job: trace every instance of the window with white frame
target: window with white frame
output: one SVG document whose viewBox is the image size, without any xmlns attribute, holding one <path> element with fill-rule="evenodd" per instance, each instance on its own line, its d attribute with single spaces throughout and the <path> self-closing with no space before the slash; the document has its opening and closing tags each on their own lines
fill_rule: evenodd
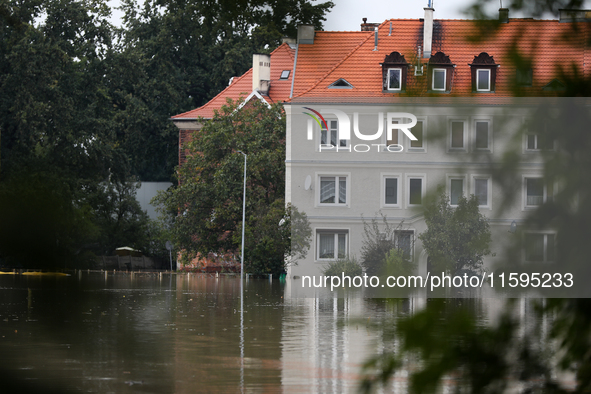
<svg viewBox="0 0 591 394">
<path fill-rule="evenodd" d="M 450 205 L 454 206 L 458 205 L 460 200 L 464 195 L 465 179 L 458 177 L 450 177 L 449 180 Z"/>
<path fill-rule="evenodd" d="M 466 146 L 465 137 L 465 128 L 466 122 L 463 120 L 453 120 L 449 122 L 450 126 L 450 139 L 449 144 L 450 150 L 465 150 L 465 144 Z"/>
<path fill-rule="evenodd" d="M 425 146 L 424 139 L 424 120 L 417 120 L 417 124 L 410 131 L 417 139 L 416 141 L 410 140 L 409 151 L 424 151 Z"/>
<path fill-rule="evenodd" d="M 348 253 L 348 230 L 320 230 L 316 230 L 316 260 L 333 260 L 346 257 Z"/>
<path fill-rule="evenodd" d="M 492 136 L 490 128 L 490 120 L 476 120 L 474 123 L 474 145 L 475 149 L 480 150 L 491 150 L 491 142 Z"/>
<path fill-rule="evenodd" d="M 526 151 L 554 150 L 554 141 L 548 138 L 546 138 L 540 134 L 534 133 L 526 133 L 525 138 Z"/>
<path fill-rule="evenodd" d="M 382 202 L 384 207 L 400 207 L 400 185 L 399 183 L 400 177 L 396 175 L 383 175 L 383 198 Z"/>
<path fill-rule="evenodd" d="M 342 139 L 338 141 L 338 122 L 335 120 L 328 120 L 327 123 L 329 127 L 328 131 L 322 123 L 320 144 L 324 145 L 328 145 L 337 146 L 337 140 L 339 147 L 347 147 L 347 140 Z"/>
<path fill-rule="evenodd" d="M 432 72 L 432 90 L 437 91 L 445 91 L 446 89 L 446 69 L 444 68 L 434 68 Z"/>
<path fill-rule="evenodd" d="M 320 176 L 319 181 L 320 186 L 319 203 L 323 205 L 345 205 L 347 202 L 347 176 Z"/>
<path fill-rule="evenodd" d="M 388 82 L 388 87 L 387 85 L 388 90 L 399 91 L 403 90 L 402 89 L 402 69 L 400 68 L 392 68 L 388 69 L 388 74 L 387 78 Z"/>
<path fill-rule="evenodd" d="M 491 89 L 491 80 L 490 82 L 491 74 L 491 70 L 489 69 L 476 69 L 476 90 L 479 91 L 490 91 Z"/>
<path fill-rule="evenodd" d="M 425 185 L 424 184 L 424 176 L 411 176 L 413 175 L 407 177 L 407 191 L 408 189 L 407 198 L 407 205 L 411 206 L 418 205 L 422 205 L 423 201 Z"/>
<path fill-rule="evenodd" d="M 537 177 L 524 177 L 524 183 L 525 207 L 535 207 L 541 205 L 546 201 L 547 195 L 547 191 L 544 182 L 543 178 Z"/>
<path fill-rule="evenodd" d="M 473 189 L 473 193 L 477 199 L 479 207 L 491 207 L 491 194 L 490 177 L 486 176 L 477 176 L 472 177 Z"/>
<path fill-rule="evenodd" d="M 524 237 L 525 261 L 530 262 L 545 262 L 554 261 L 555 257 L 555 234 L 535 233 L 526 233 Z"/>
</svg>

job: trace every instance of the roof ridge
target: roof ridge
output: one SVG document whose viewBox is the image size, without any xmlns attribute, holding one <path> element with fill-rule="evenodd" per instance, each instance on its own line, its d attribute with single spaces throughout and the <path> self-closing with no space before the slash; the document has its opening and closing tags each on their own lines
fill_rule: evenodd
<svg viewBox="0 0 591 394">
<path fill-rule="evenodd" d="M 367 33 L 371 33 L 355 47 L 344 57 L 338 62 L 328 71 L 323 76 L 318 79 L 318 81 L 311 86 L 306 90 L 292 98 L 296 98 L 310 91 L 319 85 L 323 81 L 339 66 L 346 60 L 351 56 L 364 44 L 372 37 L 371 31 Z M 382 25 L 386 23 L 386 20 L 379 25 L 378 30 Z"/>
<path fill-rule="evenodd" d="M 200 107 L 194 109 L 171 117 L 171 119 L 175 119 L 180 117 L 191 112 L 198 111 L 207 107 L 217 98 L 229 89 L 236 83 L 246 76 L 248 73 L 252 71 L 252 66 L 251 68 L 241 75 L 234 81 L 215 96 L 211 99 L 205 104 Z"/>
</svg>

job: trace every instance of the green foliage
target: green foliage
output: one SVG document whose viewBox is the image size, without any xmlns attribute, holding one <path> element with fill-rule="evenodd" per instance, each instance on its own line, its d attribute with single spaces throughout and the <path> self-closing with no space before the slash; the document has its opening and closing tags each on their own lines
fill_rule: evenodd
<svg viewBox="0 0 591 394">
<path fill-rule="evenodd" d="M 528 333 L 528 338 L 522 338 L 513 334 L 520 324 L 511 316 L 512 305 L 507 306 L 507 313 L 503 314 L 496 325 L 482 326 L 472 311 L 480 300 L 433 299 L 428 301 L 426 308 L 397 322 L 393 337 L 400 341 L 399 351 L 389 353 L 372 358 L 364 366 L 363 391 L 368 393 L 380 385 L 386 385 L 396 369 L 409 368 L 410 393 L 429 393 L 438 392 L 446 377 L 452 376 L 459 392 L 480 393 L 499 393 L 507 390 L 511 381 L 521 383 L 526 390 L 543 390 L 539 392 L 561 392 L 553 379 L 550 366 L 545 359 L 545 353 L 534 341 L 546 341 L 537 329 Z M 421 365 L 418 369 L 409 367 L 412 363 Z"/>
<path fill-rule="evenodd" d="M 288 207 L 286 212 L 284 200 L 285 164 L 285 121 L 280 104 L 269 108 L 258 100 L 254 100 L 238 111 L 236 103 L 230 103 L 211 121 L 206 123 L 202 130 L 194 135 L 189 147 L 190 154 L 185 164 L 178 170 L 180 181 L 178 186 L 160 194 L 155 201 L 162 204 L 162 211 L 174 215 L 174 221 L 171 231 L 175 244 L 188 255 L 232 252 L 239 254 L 241 242 L 243 195 L 244 156 L 238 150 L 247 154 L 247 168 L 245 260 L 246 270 L 251 273 L 279 273 L 284 270 L 285 258 L 289 255 L 296 257 L 302 254 L 302 247 L 308 250 L 310 233 L 309 227 L 306 235 L 305 216 Z M 292 212 L 296 213 L 298 228 L 303 230 L 298 237 L 303 246 L 292 250 L 290 238 Z M 280 225 L 282 218 L 288 222 Z M 177 216 L 175 210 L 181 210 Z"/>
<path fill-rule="evenodd" d="M 382 276 L 406 276 L 411 275 L 415 272 L 416 264 L 412 260 L 405 256 L 404 252 L 400 249 L 396 248 L 387 252 L 384 258 L 383 263 L 383 267 Z"/>
<path fill-rule="evenodd" d="M 387 220 L 386 216 L 382 215 L 382 228 L 376 219 L 372 219 L 369 223 L 364 220 L 364 226 L 363 243 L 361 251 L 361 264 L 368 275 L 380 275 L 387 271 L 386 264 L 395 265 L 395 255 L 390 256 L 390 260 L 386 261 L 388 254 L 393 250 L 400 250 L 403 259 L 410 260 L 410 256 L 404 254 L 402 250 L 404 245 L 400 241 L 399 232 L 403 227 L 403 222 L 396 226 L 391 225 Z M 409 246 L 411 250 L 414 240 L 411 238 Z M 411 267 L 413 263 L 409 262 L 403 266 Z"/>
<path fill-rule="evenodd" d="M 142 210 L 135 195 L 141 184 L 130 178 L 123 182 L 113 181 L 100 184 L 96 192 L 89 197 L 89 201 L 94 208 L 94 222 L 100 230 L 96 251 L 98 255 L 113 255 L 117 247 L 128 246 L 144 252 L 149 243 L 148 236 L 149 219 L 146 213 Z"/>
<path fill-rule="evenodd" d="M 337 259 L 326 264 L 323 269 L 324 276 L 339 276 L 343 275 L 352 277 L 355 276 L 361 276 L 363 273 L 362 267 L 354 256 L 349 256 L 349 257 Z"/>
<path fill-rule="evenodd" d="M 98 229 L 92 220 L 92 208 L 83 202 L 75 202 L 72 192 L 64 182 L 56 176 L 46 173 L 41 174 L 20 172 L 17 177 L 0 182 L 0 255 L 0 259 L 5 264 L 12 266 L 30 267 L 50 269 L 72 267 L 76 263 L 84 263 L 88 261 L 79 261 L 84 247 L 90 247 L 89 243 L 96 237 Z"/>
<path fill-rule="evenodd" d="M 437 196 L 426 205 L 424 216 L 428 229 L 418 236 L 429 256 L 429 260 L 433 268 L 440 272 L 456 273 L 463 269 L 478 272 L 482 268 L 483 256 L 490 254 L 489 246 L 491 241 L 491 234 L 487 220 L 479 211 L 477 198 L 473 195 L 468 199 L 460 197 L 457 207 L 451 207 L 447 196 L 441 190 Z"/>
<path fill-rule="evenodd" d="M 176 128 L 169 120 L 170 116 L 202 106 L 226 87 L 230 78 L 241 75 L 252 67 L 252 53 L 268 53 L 279 45 L 283 36 L 295 37 L 298 23 L 309 23 L 321 30 L 325 15 L 334 4 L 330 2 L 313 5 L 307 0 L 257 0 L 229 1 L 198 0 L 189 2 L 174 0 L 149 0 L 141 2 L 123 0 L 121 6 L 125 13 L 120 45 L 108 61 L 109 92 L 116 106 L 121 144 L 132 160 L 132 171 L 144 180 L 168 180 L 178 159 L 178 136 Z"/>
</svg>

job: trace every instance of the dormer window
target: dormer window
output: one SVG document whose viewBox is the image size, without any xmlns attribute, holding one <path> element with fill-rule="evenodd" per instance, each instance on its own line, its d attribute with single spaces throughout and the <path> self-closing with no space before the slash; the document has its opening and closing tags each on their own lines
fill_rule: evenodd
<svg viewBox="0 0 591 394">
<path fill-rule="evenodd" d="M 496 73 L 498 66 L 495 62 L 493 57 L 482 51 L 478 56 L 475 56 L 472 64 L 470 64 L 472 77 L 472 87 L 474 92 L 494 92 L 495 89 Z"/>
<path fill-rule="evenodd" d="M 451 83 L 453 74 L 454 66 L 451 62 L 450 58 L 442 52 L 438 52 L 429 58 L 428 69 L 428 85 L 431 92 L 440 93 L 447 93 L 451 91 Z"/>
<path fill-rule="evenodd" d="M 386 93 L 388 92 L 397 93 L 405 91 L 406 87 L 406 82 L 407 72 L 409 65 L 406 61 L 403 55 L 398 52 L 393 52 L 386 56 L 382 64 L 381 62 L 383 78 L 383 82 L 382 91 Z"/>
<path fill-rule="evenodd" d="M 353 87 L 351 84 L 344 79 L 342 78 L 339 79 L 328 86 L 329 89 L 352 89 Z"/>
</svg>

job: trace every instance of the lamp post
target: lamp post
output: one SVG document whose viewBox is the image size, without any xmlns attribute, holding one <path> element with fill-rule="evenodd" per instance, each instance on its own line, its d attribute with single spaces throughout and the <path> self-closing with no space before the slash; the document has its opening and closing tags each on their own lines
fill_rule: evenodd
<svg viewBox="0 0 591 394">
<path fill-rule="evenodd" d="M 240 329 L 241 327 L 240 336 L 241 364 L 241 392 L 244 392 L 244 319 L 243 315 L 244 311 L 244 292 L 243 287 L 244 279 L 243 281 L 244 273 L 244 251 L 245 229 L 245 213 L 246 191 L 246 179 L 247 157 L 245 153 L 241 151 L 236 151 L 244 156 L 244 167 L 243 190 L 243 202 L 242 225 L 242 236 L 241 259 L 241 277 L 240 288 L 241 296 L 240 319 Z"/>
<path fill-rule="evenodd" d="M 244 274 L 244 250 L 245 228 L 245 213 L 246 191 L 246 179 L 247 159 L 247 155 L 241 151 L 236 151 L 244 156 L 244 166 L 243 189 L 243 201 L 242 224 L 242 235 L 241 258 L 241 282 Z"/>
</svg>

